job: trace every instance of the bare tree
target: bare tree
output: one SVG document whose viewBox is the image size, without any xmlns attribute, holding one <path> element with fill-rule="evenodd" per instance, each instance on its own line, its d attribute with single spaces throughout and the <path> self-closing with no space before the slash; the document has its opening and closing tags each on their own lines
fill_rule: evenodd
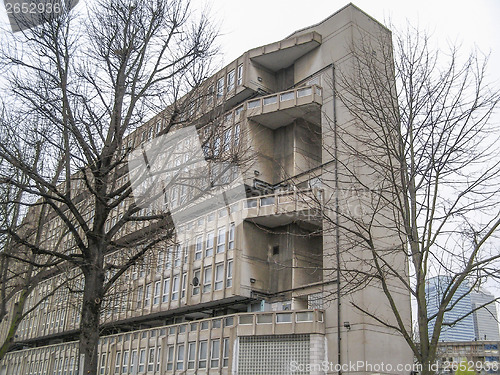
<svg viewBox="0 0 500 375">
<path fill-rule="evenodd" d="M 332 142 L 324 142 L 326 154 L 331 156 L 336 164 L 335 174 L 321 176 L 322 182 L 327 192 L 324 203 L 325 231 L 339 232 L 338 266 L 342 293 L 347 294 L 370 285 L 380 288 L 391 311 L 390 316 L 382 316 L 368 305 L 351 303 L 352 308 L 388 328 L 393 329 L 403 336 L 422 367 L 422 374 L 433 373 L 429 367 L 436 360 L 436 350 L 443 327 L 456 324 L 457 320 L 450 321 L 447 314 L 465 295 L 457 290 L 466 285 L 470 291 L 487 282 L 498 283 L 500 252 L 495 241 L 500 223 L 500 160 L 497 147 L 498 127 L 493 116 L 500 99 L 500 92 L 487 84 L 487 59 L 474 52 L 464 57 L 455 45 L 444 51 L 433 49 L 429 35 L 408 26 L 407 31 L 395 34 L 395 49 L 388 35 L 374 36 L 360 35 L 349 60 L 337 68 L 333 84 L 338 100 L 337 118 L 330 118 Z M 429 311 L 427 281 L 436 275 L 447 275 L 436 311 Z M 401 293 L 412 296 L 416 309 L 413 315 L 417 321 L 417 342 L 405 316 L 408 306 L 398 303 Z M 435 327 L 429 332 L 430 323 Z"/>
<path fill-rule="evenodd" d="M 12 346 L 19 326 L 46 298 L 50 297 L 53 293 L 46 294 L 34 301 L 32 293 L 38 283 L 53 276 L 59 272 L 58 267 L 63 260 L 52 257 L 37 258 L 30 249 L 23 246 L 19 247 L 17 241 L 8 232 L 14 231 L 25 240 L 31 238 L 38 247 L 40 245 L 43 226 L 48 222 L 47 205 L 41 205 L 36 208 L 37 216 L 35 220 L 21 220 L 26 211 L 26 204 L 22 201 L 29 202 L 25 191 L 15 184 L 10 184 L 9 181 L 16 181 L 28 185 L 29 177 L 20 170 L 8 165 L 2 161 L 0 165 L 2 172 L 2 179 L 0 205 L 0 210 L 2 219 L 0 226 L 2 233 L 0 237 L 0 320 L 6 328 L 0 344 L 0 360 Z M 2 142 L 17 143 L 18 147 L 26 161 L 30 160 L 30 165 L 36 169 L 43 146 L 39 138 L 35 136 L 27 129 L 18 132 L 17 136 L 8 131 L 9 126 L 3 126 Z M 8 118 L 2 118 L 3 123 L 7 122 Z M 40 126 L 39 133 L 44 133 Z M 22 134 L 23 138 L 17 137 Z M 65 284 L 61 283 L 60 288 Z"/>
<path fill-rule="evenodd" d="M 95 374 L 97 370 L 97 346 L 99 337 L 100 313 L 104 297 L 126 270 L 157 244 L 172 236 L 168 215 L 164 212 L 146 212 L 133 202 L 131 183 L 123 177 L 126 173 L 126 156 L 137 143 L 124 141 L 149 116 L 197 85 L 207 75 L 214 50 L 216 32 L 204 14 L 197 16 L 190 11 L 188 2 L 177 0 L 165 0 L 141 2 L 128 0 L 95 1 L 85 15 L 61 12 L 37 27 L 9 37 L 2 45 L 2 67 L 9 84 L 3 92 L 10 109 L 23 123 L 3 124 L 14 135 L 27 126 L 35 130 L 42 124 L 48 131 L 39 135 L 46 145 L 34 166 L 16 145 L 5 140 L 0 145 L 0 157 L 8 166 L 22 172 L 26 180 L 12 176 L 3 180 L 31 198 L 22 203 L 29 207 L 28 216 L 40 205 L 46 207 L 51 221 L 44 229 L 44 233 L 55 231 L 62 236 L 61 246 L 55 246 L 53 238 L 44 237 L 39 244 L 35 235 L 27 238 L 12 226 L 2 229 L 2 233 L 31 251 L 38 259 L 54 258 L 80 270 L 84 276 L 79 347 L 85 374 Z M 181 108 L 168 114 L 162 127 L 155 130 L 157 136 L 185 120 Z M 110 263 L 106 261 L 106 254 L 122 249 L 123 258 Z M 135 223 L 143 223 L 134 235 L 121 236 L 135 228 Z"/>
</svg>

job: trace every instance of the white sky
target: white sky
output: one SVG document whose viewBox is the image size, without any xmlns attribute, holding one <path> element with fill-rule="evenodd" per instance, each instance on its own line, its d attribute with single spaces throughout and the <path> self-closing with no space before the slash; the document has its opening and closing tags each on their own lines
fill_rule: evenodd
<svg viewBox="0 0 500 375">
<path fill-rule="evenodd" d="M 429 30 L 438 38 L 440 43 L 454 42 L 463 43 L 464 53 L 470 50 L 475 44 L 484 53 L 491 53 L 490 68 L 500 67 L 500 0 L 431 0 L 410 1 L 406 0 L 355 0 L 354 4 L 382 23 L 390 18 L 395 25 L 404 24 L 407 20 Z M 224 64 L 227 64 L 249 49 L 280 40 L 294 31 L 321 21 L 347 4 L 349 0 L 199 0 L 195 0 L 194 4 L 207 1 L 211 4 L 212 12 L 221 24 L 222 36 L 219 41 L 222 48 Z M 492 77 L 500 81 L 500 71 L 492 69 Z"/>
<path fill-rule="evenodd" d="M 218 41 L 222 48 L 222 65 L 227 64 L 249 49 L 280 40 L 294 31 L 321 21 L 347 4 L 348 0 L 191 0 L 194 8 L 200 8 L 208 4 L 215 19 L 221 26 L 221 36 Z M 465 52 L 475 44 L 485 53 L 491 53 L 491 67 L 500 67 L 500 27 L 498 23 L 500 16 L 500 0 L 422 0 L 418 1 L 398 0 L 355 0 L 354 4 L 382 23 L 389 18 L 398 26 L 408 21 L 433 31 L 443 45 L 448 41 L 463 43 Z M 0 0 L 0 26 L 8 26 L 5 10 L 1 3 L 6 0 Z M 492 77 L 500 81 L 500 70 L 492 71 Z M 91 0 L 80 0 L 80 6 Z"/>
</svg>

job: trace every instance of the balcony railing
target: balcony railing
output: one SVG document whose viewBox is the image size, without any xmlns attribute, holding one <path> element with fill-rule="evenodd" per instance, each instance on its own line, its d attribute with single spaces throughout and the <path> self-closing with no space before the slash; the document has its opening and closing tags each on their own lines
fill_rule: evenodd
<svg viewBox="0 0 500 375">
<path fill-rule="evenodd" d="M 316 102 L 322 105 L 322 88 L 316 85 L 307 86 L 273 94 L 255 99 L 246 102 L 247 116 L 255 115 L 269 111 L 281 110 L 312 102 Z"/>
<path fill-rule="evenodd" d="M 313 209 L 317 210 L 322 207 L 323 199 L 323 190 L 314 188 L 315 189 L 307 189 L 291 191 L 282 191 L 272 194 L 249 198 L 245 199 L 244 209 L 261 208 L 272 206 L 275 213 L 288 212 L 292 210 L 297 211 L 307 209 Z"/>
<path fill-rule="evenodd" d="M 146 356 L 146 352 L 156 354 L 156 361 L 148 361 L 148 373 L 152 372 L 165 374 L 180 373 L 175 370 L 172 353 L 182 348 L 182 353 L 188 353 L 188 348 L 196 344 L 214 342 L 218 345 L 226 343 L 231 348 L 235 337 L 254 335 L 283 335 L 325 333 L 324 314 L 323 310 L 297 310 L 288 311 L 240 313 L 217 317 L 122 333 L 101 337 L 98 348 L 100 374 L 123 373 L 136 373 L 133 366 L 143 365 L 141 372 L 146 372 L 145 361 L 137 361 L 137 354 Z M 7 353 L 0 366 L 8 374 L 53 373 L 75 375 L 78 371 L 78 342 L 74 341 Z M 213 370 L 222 373 L 222 368 L 227 366 L 237 353 L 228 350 L 222 357 Z M 191 369 L 188 355 L 178 356 L 175 365 L 177 369 Z M 200 372 L 206 373 L 206 366 Z M 236 329 L 236 335 L 232 334 Z"/>
</svg>

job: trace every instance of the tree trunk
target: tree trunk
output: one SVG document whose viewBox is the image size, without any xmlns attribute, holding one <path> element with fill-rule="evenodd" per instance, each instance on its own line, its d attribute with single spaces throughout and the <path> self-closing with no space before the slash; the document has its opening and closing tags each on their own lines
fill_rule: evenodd
<svg viewBox="0 0 500 375">
<path fill-rule="evenodd" d="M 99 331 L 100 310 L 102 302 L 104 278 L 102 268 L 94 266 L 89 269 L 85 276 L 85 285 L 82 303 L 82 318 L 80 326 L 80 341 L 79 345 L 80 355 L 80 366 L 84 366 L 80 370 L 80 374 L 93 375 L 97 375 L 98 355 Z"/>
<path fill-rule="evenodd" d="M 18 327 L 21 322 L 23 318 L 23 312 L 24 308 L 29 292 L 27 289 L 23 289 L 20 294 L 19 300 L 14 304 L 13 315 L 11 319 L 9 329 L 6 337 L 4 341 L 0 347 L 0 361 L 2 360 L 10 348 L 15 338 Z"/>
</svg>

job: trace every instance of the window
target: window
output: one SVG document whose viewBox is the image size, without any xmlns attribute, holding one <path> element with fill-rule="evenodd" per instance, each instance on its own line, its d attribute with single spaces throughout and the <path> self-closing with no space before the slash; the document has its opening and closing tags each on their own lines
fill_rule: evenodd
<svg viewBox="0 0 500 375">
<path fill-rule="evenodd" d="M 143 286 L 139 286 L 137 290 L 137 308 L 140 308 L 142 306 L 143 292 Z"/>
<path fill-rule="evenodd" d="M 200 270 L 195 270 L 193 273 L 193 287 L 192 294 L 195 295 L 199 294 L 200 289 L 199 285 L 200 281 Z"/>
<path fill-rule="evenodd" d="M 220 78 L 219 78 L 217 82 L 217 99 L 223 98 L 222 97 L 224 93 L 224 77 Z"/>
<path fill-rule="evenodd" d="M 172 257 L 173 247 L 171 246 L 170 245 L 167 249 L 167 253 L 165 257 L 165 263 L 164 268 L 167 269 L 171 268 L 172 264 Z"/>
<path fill-rule="evenodd" d="M 179 370 L 183 370 L 184 360 L 184 345 L 179 345 L 177 351 L 177 356 L 176 369 Z"/>
<path fill-rule="evenodd" d="M 274 245 L 272 251 L 273 255 L 279 255 L 280 251 L 279 250 L 279 245 L 276 245 L 275 247 Z"/>
<path fill-rule="evenodd" d="M 228 338 L 224 338 L 223 341 L 223 367 L 228 367 L 229 357 L 229 340 Z"/>
<path fill-rule="evenodd" d="M 188 348 L 188 361 L 187 368 L 190 369 L 194 369 L 195 365 L 195 358 L 196 360 L 195 353 L 196 345 L 194 342 L 190 342 Z"/>
<path fill-rule="evenodd" d="M 122 369 L 122 373 L 127 373 L 128 368 L 129 352 L 128 350 L 125 350 L 123 353 Z"/>
<path fill-rule="evenodd" d="M 145 276 L 145 267 L 143 263 L 142 262 L 139 266 L 139 277 L 142 278 Z"/>
<path fill-rule="evenodd" d="M 201 259 L 202 255 L 202 245 L 203 241 L 202 236 L 198 236 L 197 238 L 196 236 L 195 254 L 195 260 L 197 260 Z"/>
<path fill-rule="evenodd" d="M 134 373 L 135 367 L 137 360 L 137 350 L 132 350 L 132 353 L 130 365 L 130 372 L 133 373 Z"/>
<path fill-rule="evenodd" d="M 239 87 L 242 83 L 243 77 L 243 64 L 239 64 L 237 70 L 237 84 Z"/>
<path fill-rule="evenodd" d="M 146 350 L 141 348 L 139 356 L 139 361 L 138 372 L 144 372 L 145 368 L 145 364 Z"/>
<path fill-rule="evenodd" d="M 183 253 L 183 258 L 184 264 L 186 264 L 188 263 L 189 251 L 189 244 L 187 240 L 184 242 Z"/>
<path fill-rule="evenodd" d="M 154 362 L 155 352 L 155 348 L 149 348 L 149 353 L 148 360 L 147 371 L 150 372 L 154 370 L 154 366 L 155 360 Z"/>
<path fill-rule="evenodd" d="M 116 351 L 115 364 L 115 368 L 114 373 L 116 374 L 120 373 L 121 357 L 121 353 L 119 350 L 117 353 Z"/>
<path fill-rule="evenodd" d="M 290 313 L 282 313 L 276 315 L 276 322 L 279 323 L 291 323 L 292 321 L 292 314 Z"/>
<path fill-rule="evenodd" d="M 224 327 L 229 327 L 234 325 L 234 317 L 230 316 L 224 319 Z"/>
<path fill-rule="evenodd" d="M 149 306 L 151 298 L 151 283 L 148 283 L 145 288 L 144 306 Z"/>
<path fill-rule="evenodd" d="M 229 151 L 231 144 L 231 129 L 227 129 L 223 132 L 222 141 L 222 152 L 224 152 L 224 153 Z"/>
<path fill-rule="evenodd" d="M 224 265 L 222 264 L 218 264 L 217 266 L 216 264 L 215 280 L 214 289 L 216 290 L 220 290 L 223 288 L 224 272 Z"/>
<path fill-rule="evenodd" d="M 214 88 L 214 86 L 212 85 L 210 86 L 209 87 L 207 93 L 207 106 L 210 107 L 213 102 Z"/>
<path fill-rule="evenodd" d="M 156 269 L 157 273 L 158 273 L 162 272 L 163 268 L 164 260 L 164 251 L 162 250 L 161 249 L 158 253 L 157 265 Z"/>
<path fill-rule="evenodd" d="M 217 238 L 217 247 L 216 251 L 217 253 L 221 253 L 224 252 L 225 248 L 225 228 L 220 228 L 218 229 Z"/>
<path fill-rule="evenodd" d="M 216 340 L 212 340 L 211 345 L 211 368 L 215 368 L 219 367 L 220 346 L 220 341 L 221 340 L 217 339 Z"/>
<path fill-rule="evenodd" d="M 207 351 L 208 347 L 207 341 L 201 341 L 199 342 L 198 361 L 198 368 L 203 369 L 201 368 L 206 368 L 207 355 Z"/>
<path fill-rule="evenodd" d="M 71 356 L 70 361 L 70 365 L 69 370 L 70 368 L 69 374 L 71 375 L 73 374 L 74 366 L 75 357 L 73 356 Z M 40 374 L 42 374 L 42 363 L 40 363 Z M 46 374 L 46 371 L 44 367 L 43 374 Z M 78 373 L 76 372 L 75 372 L 75 375 Z M 47 362 L 46 360 L 45 362 Z"/>
<path fill-rule="evenodd" d="M 213 255 L 214 239 L 214 234 L 213 232 L 209 232 L 207 235 L 206 245 L 205 256 L 211 256 Z"/>
<path fill-rule="evenodd" d="M 229 229 L 228 244 L 228 248 L 230 249 L 234 249 L 235 230 L 235 224 L 233 223 L 232 222 Z"/>
<path fill-rule="evenodd" d="M 167 361 L 167 371 L 169 371 L 173 369 L 174 353 L 174 346 L 169 346 L 167 350 L 168 350 Z"/>
<path fill-rule="evenodd" d="M 227 288 L 232 287 L 232 282 L 233 266 L 233 262 L 232 260 L 227 262 L 227 271 L 226 286 Z"/>
<path fill-rule="evenodd" d="M 153 304 L 155 305 L 159 304 L 160 298 L 161 285 L 161 281 L 157 281 L 155 282 L 154 291 Z"/>
<path fill-rule="evenodd" d="M 163 280 L 163 287 L 162 302 L 165 303 L 168 301 L 169 292 L 170 286 L 170 279 L 168 278 Z"/>
<path fill-rule="evenodd" d="M 181 263 L 181 246 L 179 243 L 177 246 L 176 244 L 175 250 L 174 261 L 174 265 L 175 267 L 179 267 Z"/>
<path fill-rule="evenodd" d="M 235 71 L 233 68 L 227 75 L 227 92 L 231 92 L 234 89 L 235 85 Z"/>
<path fill-rule="evenodd" d="M 187 277 L 187 273 L 183 273 L 181 283 L 181 298 L 185 298 L 186 294 Z"/>
<path fill-rule="evenodd" d="M 173 277 L 172 294 L 172 299 L 173 301 L 178 299 L 179 285 L 179 275 L 178 277 L 177 275 Z"/>
<path fill-rule="evenodd" d="M 106 367 L 106 353 L 103 353 L 101 356 L 101 361 L 99 373 L 102 374 L 100 375 L 104 374 Z"/>
<path fill-rule="evenodd" d="M 186 204 L 188 196 L 187 195 L 187 188 L 185 185 L 181 185 L 180 188 L 180 192 L 179 201 L 180 205 L 182 205 Z M 184 162 L 187 163 L 189 157 L 186 153 Z M 187 170 L 187 167 L 184 169 Z"/>
<path fill-rule="evenodd" d="M 156 359 L 157 357 L 156 366 L 156 370 L 157 372 L 160 371 L 161 361 L 161 347 L 159 347 L 157 348 Z"/>
<path fill-rule="evenodd" d="M 241 128 L 240 124 L 236 124 L 234 127 L 233 137 L 234 141 L 234 146 L 237 147 L 240 143 L 240 138 Z"/>
<path fill-rule="evenodd" d="M 206 267 L 204 270 L 203 290 L 203 293 L 209 292 L 211 290 L 212 276 L 212 267 Z"/>
</svg>

